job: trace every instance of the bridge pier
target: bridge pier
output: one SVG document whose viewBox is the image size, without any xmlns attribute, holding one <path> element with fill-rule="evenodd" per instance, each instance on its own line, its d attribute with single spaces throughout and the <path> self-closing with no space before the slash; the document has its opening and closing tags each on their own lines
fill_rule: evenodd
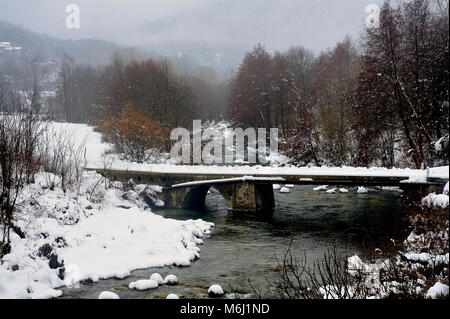
<svg viewBox="0 0 450 319">
<path fill-rule="evenodd" d="M 238 183 L 222 184 L 213 185 L 220 192 L 226 201 L 228 210 L 233 211 L 241 211 L 258 213 L 259 212 L 268 212 L 272 211 L 275 205 L 273 189 L 272 184 L 264 184 L 251 181 L 243 181 Z M 180 208 L 201 210 L 204 209 L 206 196 L 211 185 L 200 185 L 185 188 L 169 189 L 163 191 L 163 199 L 165 203 L 165 207 L 172 208 Z"/>
</svg>

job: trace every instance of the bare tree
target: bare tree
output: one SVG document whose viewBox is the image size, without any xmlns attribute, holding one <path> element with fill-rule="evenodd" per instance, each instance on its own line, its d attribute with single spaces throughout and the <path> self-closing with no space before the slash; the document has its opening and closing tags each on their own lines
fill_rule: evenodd
<svg viewBox="0 0 450 319">
<path fill-rule="evenodd" d="M 7 109 L 15 109 L 21 111 L 16 113 L 13 112 L 0 114 L 0 227 L 1 231 L 0 246 L 0 257 L 9 252 L 10 248 L 10 230 L 13 226 L 15 209 L 17 199 L 24 185 L 33 181 L 34 175 L 40 167 L 40 160 L 37 148 L 38 140 L 44 129 L 42 122 L 31 106 L 25 107 L 25 103 L 17 96 L 11 95 L 10 100 L 0 95 L 0 109 L 3 109 L 9 100 L 11 104 Z"/>
</svg>

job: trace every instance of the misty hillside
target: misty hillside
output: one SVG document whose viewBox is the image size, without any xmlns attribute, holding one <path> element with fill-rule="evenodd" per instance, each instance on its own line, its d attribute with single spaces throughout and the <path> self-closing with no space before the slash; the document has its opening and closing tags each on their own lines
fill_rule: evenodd
<svg viewBox="0 0 450 319">
<path fill-rule="evenodd" d="M 87 40 L 63 40 L 54 38 L 47 35 L 36 33 L 19 26 L 5 22 L 0 21 L 0 42 L 10 42 L 13 46 L 22 48 L 22 54 L 32 58 L 38 58 L 42 60 L 60 59 L 64 52 L 69 53 L 78 63 L 83 64 L 97 65 L 107 63 L 113 51 L 121 46 L 107 41 L 86 39 Z"/>
</svg>

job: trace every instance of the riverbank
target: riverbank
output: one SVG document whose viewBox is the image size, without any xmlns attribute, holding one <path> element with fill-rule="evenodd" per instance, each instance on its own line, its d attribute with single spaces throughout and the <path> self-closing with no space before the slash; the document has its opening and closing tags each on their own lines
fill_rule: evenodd
<svg viewBox="0 0 450 319">
<path fill-rule="evenodd" d="M 3 257 L 0 267 L 0 298 L 49 298 L 61 296 L 62 292 L 58 288 L 87 280 L 94 282 L 106 278 L 126 278 L 133 270 L 168 265 L 178 265 L 185 266 L 200 256 L 198 247 L 211 232 L 213 224 L 199 220 L 178 221 L 156 215 L 151 210 L 150 205 L 159 203 L 155 198 L 158 187 L 149 187 L 145 185 L 134 185 L 130 188 L 120 183 L 110 183 L 102 177 L 92 172 L 82 172 L 82 182 L 76 188 L 64 191 L 56 184 L 52 184 L 58 178 L 48 173 L 38 174 L 34 183 L 26 186 L 19 199 L 16 226 L 11 235 L 11 252 Z"/>
<path fill-rule="evenodd" d="M 214 222 L 215 226 L 212 236 L 201 246 L 201 258 L 191 263 L 190 267 L 172 267 L 152 268 L 134 271 L 129 278 L 121 279 L 112 278 L 94 283 L 83 283 L 77 288 L 63 289 L 64 294 L 61 298 L 97 298 L 100 292 L 106 290 L 115 292 L 122 298 L 153 299 L 165 298 L 169 293 L 175 293 L 181 298 L 197 299 L 208 298 L 207 292 L 210 285 L 219 284 L 227 294 L 224 298 L 231 297 L 236 293 L 246 296 L 256 296 L 248 282 L 267 298 L 280 298 L 279 294 L 269 284 L 279 270 L 277 266 L 277 259 L 281 259 L 284 250 L 292 239 L 295 247 L 293 252 L 300 256 L 307 255 L 308 263 L 312 263 L 320 258 L 333 244 L 337 245 L 347 254 L 365 255 L 391 238 L 401 240 L 406 239 L 408 222 L 401 205 L 400 192 L 375 189 L 369 189 L 367 194 L 358 194 L 356 188 L 350 188 L 348 193 L 339 193 L 329 194 L 325 192 L 313 191 L 311 186 L 302 185 L 290 188 L 290 193 L 275 192 L 276 208 L 271 215 L 258 217 L 251 214 L 227 212 L 225 201 L 219 193 L 213 190 L 207 198 L 207 210 L 203 212 L 183 209 L 158 209 L 155 213 L 167 218 L 180 220 L 201 219 Z M 146 279 L 155 271 L 162 275 L 175 274 L 179 280 L 179 285 L 170 287 L 163 286 L 155 290 L 139 291 L 128 289 L 129 283 L 137 280 Z"/>
</svg>

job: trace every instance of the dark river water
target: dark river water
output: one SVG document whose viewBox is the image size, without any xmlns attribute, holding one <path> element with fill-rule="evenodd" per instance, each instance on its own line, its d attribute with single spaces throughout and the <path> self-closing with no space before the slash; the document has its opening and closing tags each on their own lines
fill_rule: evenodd
<svg viewBox="0 0 450 319">
<path fill-rule="evenodd" d="M 290 193 L 282 193 L 275 191 L 276 208 L 270 216 L 256 216 L 248 214 L 228 212 L 223 198 L 213 190 L 207 198 L 207 211 L 203 212 L 186 210 L 161 210 L 155 212 L 165 217 L 183 220 L 199 218 L 216 223 L 211 235 L 201 246 L 200 259 L 192 262 L 190 267 L 174 267 L 154 268 L 134 271 L 130 277 L 121 280 L 115 279 L 101 280 L 95 283 L 80 284 L 79 288 L 63 289 L 63 298 L 97 298 L 100 293 L 105 290 L 116 292 L 122 298 L 164 298 L 170 293 L 175 293 L 184 298 L 207 298 L 207 288 L 213 284 L 220 284 L 226 292 L 252 293 L 249 282 L 265 297 L 276 297 L 276 293 L 269 282 L 273 281 L 277 266 L 277 261 L 291 241 L 293 255 L 306 256 L 309 263 L 321 257 L 335 245 L 350 255 L 355 254 L 362 256 L 369 254 L 376 248 L 382 247 L 391 239 L 402 240 L 407 237 L 408 229 L 407 214 L 401 203 L 401 192 L 371 189 L 369 194 L 357 194 L 355 189 L 350 188 L 348 193 L 328 194 L 311 190 L 314 186 L 295 186 Z M 128 283 L 141 279 L 148 279 L 153 272 L 157 272 L 163 276 L 174 273 L 178 278 L 179 286 L 165 286 L 145 291 L 129 290 Z"/>
</svg>

